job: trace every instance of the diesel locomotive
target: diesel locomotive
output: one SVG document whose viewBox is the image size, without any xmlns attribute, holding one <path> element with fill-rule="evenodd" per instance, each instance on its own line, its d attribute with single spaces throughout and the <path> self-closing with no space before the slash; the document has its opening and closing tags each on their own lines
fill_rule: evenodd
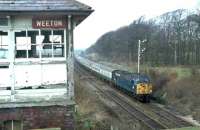
<svg viewBox="0 0 200 130">
<path fill-rule="evenodd" d="M 120 89 L 122 89 L 131 94 L 138 99 L 143 102 L 150 102 L 150 96 L 152 93 L 152 85 L 148 76 L 143 74 L 133 73 L 122 70 L 117 70 L 92 61 L 87 59 L 80 56 L 76 56 L 76 61 L 87 69 L 91 71 L 100 77 L 109 82 Z"/>
<path fill-rule="evenodd" d="M 115 70 L 113 71 L 112 72 L 112 81 L 116 86 L 121 88 L 132 94 L 138 99 L 144 102 L 149 102 L 150 100 L 150 95 L 152 92 L 152 86 L 150 80 L 148 76 L 136 73 L 131 73 L 126 71 L 120 70 Z"/>
</svg>

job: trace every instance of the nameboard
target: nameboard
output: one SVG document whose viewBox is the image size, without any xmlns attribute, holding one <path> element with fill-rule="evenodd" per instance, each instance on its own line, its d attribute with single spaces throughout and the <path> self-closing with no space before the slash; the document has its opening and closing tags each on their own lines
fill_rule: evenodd
<svg viewBox="0 0 200 130">
<path fill-rule="evenodd" d="M 56 17 L 50 16 L 52 17 L 48 16 L 49 17 L 45 16 L 43 17 L 41 16 L 39 17 L 33 17 L 32 22 L 32 27 L 36 29 L 49 28 L 54 28 L 52 29 L 57 28 L 66 28 L 67 26 L 67 19 L 64 19 L 66 18 L 59 16 L 61 17 L 55 16 Z"/>
</svg>

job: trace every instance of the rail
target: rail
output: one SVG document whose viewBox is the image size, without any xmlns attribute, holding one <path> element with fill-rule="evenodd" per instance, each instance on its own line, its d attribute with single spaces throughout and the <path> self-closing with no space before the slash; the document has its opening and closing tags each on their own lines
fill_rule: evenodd
<svg viewBox="0 0 200 130">
<path fill-rule="evenodd" d="M 95 82 L 95 78 L 89 78 L 91 84 L 103 94 L 117 104 L 125 111 L 129 113 L 131 115 L 138 120 L 142 122 L 148 127 L 153 130 L 165 129 L 172 128 L 193 126 L 192 124 L 177 116 L 169 111 L 151 104 L 147 107 L 146 108 L 142 108 L 142 104 L 140 107 L 136 107 L 136 106 L 131 104 L 124 98 L 118 94 L 120 92 L 106 89 L 101 88 L 103 87 L 98 87 L 101 85 L 99 85 Z M 84 69 L 84 70 L 78 65 L 76 63 L 76 69 L 79 69 L 76 71 L 78 71 L 84 74 L 84 76 L 89 77 L 91 77 L 89 73 Z M 153 116 L 149 115 L 147 111 L 149 111 L 153 112 L 155 116 Z M 145 109 L 147 110 L 144 110 Z"/>
</svg>

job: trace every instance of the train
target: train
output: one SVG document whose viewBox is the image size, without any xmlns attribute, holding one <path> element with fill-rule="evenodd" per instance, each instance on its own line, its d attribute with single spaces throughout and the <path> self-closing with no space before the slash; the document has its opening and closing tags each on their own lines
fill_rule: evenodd
<svg viewBox="0 0 200 130">
<path fill-rule="evenodd" d="M 121 70 L 117 70 L 101 64 L 95 62 L 81 56 L 76 56 L 75 59 L 77 62 L 87 69 L 91 71 L 100 77 L 119 89 L 123 90 L 128 93 L 135 97 L 137 99 L 143 102 L 148 103 L 150 102 L 150 97 L 152 93 L 152 89 L 153 89 L 150 79 L 147 75 L 138 73 L 132 73 L 127 71 Z"/>
</svg>

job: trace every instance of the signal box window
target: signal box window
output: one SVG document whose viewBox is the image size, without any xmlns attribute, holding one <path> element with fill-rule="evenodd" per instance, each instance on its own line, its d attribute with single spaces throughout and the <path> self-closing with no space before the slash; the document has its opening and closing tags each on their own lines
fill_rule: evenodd
<svg viewBox="0 0 200 130">
<path fill-rule="evenodd" d="M 5 130 L 23 130 L 23 125 L 22 121 L 11 120 L 9 121 L 5 121 L 3 124 L 2 129 Z"/>
<path fill-rule="evenodd" d="M 8 18 L 4 17 L 5 18 L 0 18 L 0 26 L 8 26 Z"/>
<path fill-rule="evenodd" d="M 40 58 L 41 55 L 41 58 L 49 58 L 60 57 L 64 57 L 64 47 L 65 49 L 64 42 L 64 30 L 27 30 L 25 31 L 15 32 L 15 36 L 16 52 L 16 58 Z"/>
<path fill-rule="evenodd" d="M 22 31 L 20 32 L 15 32 L 15 41 L 17 53 L 16 56 L 18 58 L 26 58 L 27 57 L 27 53 L 29 49 L 28 46 L 29 45 L 30 47 L 30 42 L 29 44 L 30 40 L 30 37 L 29 40 L 27 36 L 26 38 L 26 31 Z"/>
<path fill-rule="evenodd" d="M 9 41 L 8 36 L 8 32 L 6 32 L 0 31 L 0 59 L 7 59 L 8 57 L 8 48 L 9 42 L 8 39 Z"/>
<path fill-rule="evenodd" d="M 30 46 L 29 44 L 30 50 L 28 50 L 28 57 L 31 58 L 39 58 L 39 51 L 40 45 L 36 43 L 36 38 L 39 34 L 39 31 L 28 31 L 27 34 L 28 38 L 29 36 L 30 38 L 31 45 Z"/>
<path fill-rule="evenodd" d="M 42 57 L 64 57 L 64 31 L 62 30 L 42 30 L 41 33 L 42 36 L 44 36 L 44 39 L 42 43 L 43 46 L 42 51 Z"/>
</svg>

